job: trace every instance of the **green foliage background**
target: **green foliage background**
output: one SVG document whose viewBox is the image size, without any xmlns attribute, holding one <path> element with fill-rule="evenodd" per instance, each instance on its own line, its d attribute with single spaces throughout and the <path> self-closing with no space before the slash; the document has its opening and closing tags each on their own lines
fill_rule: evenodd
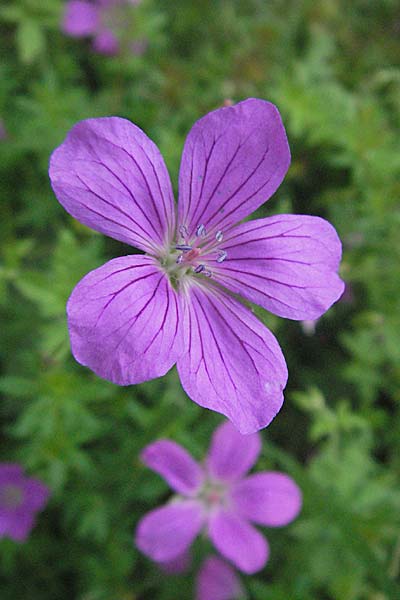
<svg viewBox="0 0 400 600">
<path fill-rule="evenodd" d="M 290 172 L 274 197 L 258 211 L 259 216 L 290 211 L 326 217 L 335 225 L 344 243 L 342 274 L 348 285 L 346 296 L 317 323 L 315 333 L 307 335 L 300 324 L 261 314 L 281 342 L 291 373 L 283 410 L 263 435 L 264 445 L 258 469 L 280 469 L 294 476 L 304 492 L 304 508 L 298 520 L 285 529 L 265 531 L 271 544 L 271 560 L 260 574 L 242 579 L 253 600 L 394 600 L 400 597 L 400 295 L 399 124 L 400 72 L 398 68 L 400 16 L 397 0 L 237 0 L 176 0 L 172 2 L 143 1 L 136 10 L 129 35 L 148 38 L 148 51 L 140 57 L 125 53 L 112 59 L 92 53 L 89 42 L 65 37 L 59 30 L 62 0 L 10 0 L 0 5 L 0 114 L 9 136 L 0 143 L 1 254 L 0 275 L 1 344 L 0 461 L 21 461 L 29 472 L 42 478 L 53 490 L 52 498 L 26 545 L 0 540 L 0 596 L 2 600 L 167 600 L 192 598 L 195 567 L 210 549 L 203 539 L 195 546 L 193 571 L 185 576 L 166 576 L 136 551 L 131 540 L 138 518 L 168 498 L 167 486 L 138 462 L 140 449 L 155 438 L 167 436 L 183 444 L 199 459 L 205 454 L 210 434 L 222 418 L 197 406 L 184 395 L 175 370 L 163 379 L 123 389 L 101 380 L 75 362 L 70 355 L 64 305 L 74 285 L 89 270 L 130 250 L 81 226 L 64 212 L 50 189 L 47 174 L 48 156 L 78 119 L 111 114 L 129 118 L 145 130 L 165 156 L 175 187 L 183 141 L 193 122 L 228 99 L 238 101 L 254 95 L 277 103 L 286 126 L 293 156 Z"/>
</svg>

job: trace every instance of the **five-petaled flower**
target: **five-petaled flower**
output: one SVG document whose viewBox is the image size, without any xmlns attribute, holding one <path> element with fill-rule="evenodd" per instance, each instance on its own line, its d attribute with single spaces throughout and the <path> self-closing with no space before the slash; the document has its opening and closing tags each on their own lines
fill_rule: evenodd
<svg viewBox="0 0 400 600">
<path fill-rule="evenodd" d="M 160 563 L 168 563 L 183 556 L 198 534 L 203 531 L 208 535 L 216 549 L 239 569 L 250 574 L 262 569 L 268 560 L 269 550 L 267 541 L 250 522 L 273 527 L 289 524 L 298 514 L 301 507 L 301 493 L 295 482 L 285 474 L 277 472 L 262 472 L 247 476 L 247 472 L 256 461 L 261 449 L 261 438 L 259 433 L 242 436 L 228 421 L 215 430 L 204 467 L 199 465 L 184 448 L 172 441 L 161 440 L 147 446 L 142 453 L 142 459 L 146 465 L 161 475 L 177 493 L 170 503 L 145 515 L 139 523 L 136 531 L 135 542 L 139 549 L 153 560 Z"/>
<path fill-rule="evenodd" d="M 165 374 L 175 363 L 185 392 L 198 404 L 226 415 L 242 433 L 252 433 L 269 424 L 281 407 L 288 373 L 284 358 L 274 335 L 259 321 L 241 299 L 258 304 L 277 315 L 297 320 L 316 319 L 342 295 L 343 284 L 337 274 L 342 248 L 334 228 L 322 218 L 288 214 L 239 223 L 273 194 L 283 179 L 291 159 L 285 131 L 277 107 L 266 101 L 251 98 L 234 106 L 221 108 L 206 115 L 194 125 L 185 142 L 179 177 L 179 203 L 176 211 L 169 175 L 160 152 L 143 131 L 128 121 L 117 117 L 91 119 L 78 123 L 50 159 L 50 177 L 56 196 L 67 211 L 85 225 L 146 252 L 117 258 L 85 276 L 72 292 L 67 308 L 72 351 L 76 359 L 100 376 L 120 385 L 139 383 Z"/>
<path fill-rule="evenodd" d="M 0 538 L 7 536 L 16 541 L 21 542 L 26 540 L 34 524 L 35 513 L 42 510 L 47 503 L 50 492 L 48 488 L 40 481 L 34 478 L 29 478 L 24 475 L 22 467 L 17 464 L 2 463 L 0 466 Z"/>
<path fill-rule="evenodd" d="M 118 35 L 126 25 L 126 6 L 130 4 L 135 6 L 141 0 L 68 0 L 65 7 L 62 24 L 62 28 L 65 33 L 70 36 L 79 38 L 84 37 L 93 37 L 93 49 L 97 52 L 102 54 L 111 55 L 118 53 L 120 46 Z M 141 54 L 145 47 L 143 41 L 137 40 L 131 43 L 131 48 L 134 54 Z"/>
</svg>

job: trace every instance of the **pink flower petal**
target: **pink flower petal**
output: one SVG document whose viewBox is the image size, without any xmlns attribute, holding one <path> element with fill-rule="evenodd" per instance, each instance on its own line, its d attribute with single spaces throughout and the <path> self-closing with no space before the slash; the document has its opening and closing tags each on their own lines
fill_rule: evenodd
<svg viewBox="0 0 400 600">
<path fill-rule="evenodd" d="M 267 101 L 256 99 L 248 99 L 234 106 L 219 109 L 208 114 L 195 123 L 186 140 L 182 158 L 179 181 L 179 204 L 178 209 L 179 225 L 186 226 L 190 237 L 199 225 L 203 224 L 207 230 L 225 230 L 255 210 L 273 194 L 283 180 L 290 163 L 290 153 L 284 128 L 277 108 Z"/>
<path fill-rule="evenodd" d="M 341 253 L 341 243 L 334 228 L 326 220 L 316 217 L 289 214 L 243 223 L 236 227 L 224 238 L 223 247 L 228 256 L 221 265 L 215 260 L 212 266 L 213 276 L 223 285 L 229 289 L 262 306 L 271 312 L 283 317 L 300 320 L 317 319 L 342 295 L 345 286 L 337 274 Z"/>
<path fill-rule="evenodd" d="M 201 503 L 190 501 L 181 501 L 153 510 L 143 517 L 138 525 L 135 538 L 135 542 L 140 551 L 155 561 L 164 563 L 172 561 L 185 553 L 202 528 L 204 520 Z"/>
<path fill-rule="evenodd" d="M 236 483 L 231 491 L 231 497 L 234 509 L 244 518 L 260 524 L 272 527 L 286 525 L 295 519 L 299 513 L 302 505 L 302 494 L 296 483 L 287 475 L 277 472 L 262 472 L 250 476 Z"/>
<path fill-rule="evenodd" d="M 204 475 L 202 469 L 187 451 L 178 444 L 169 440 L 159 440 L 149 445 L 142 451 L 141 456 L 142 461 L 150 468 L 158 473 L 167 481 L 171 488 L 180 493 L 190 496 L 195 494 L 203 483 Z"/>
<path fill-rule="evenodd" d="M 66 34 L 75 37 L 83 37 L 91 35 L 95 33 L 100 23 L 98 7 L 91 3 L 83 0 L 71 0 L 66 3 L 64 17 L 63 15 L 62 29 Z"/>
<path fill-rule="evenodd" d="M 239 579 L 232 567 L 219 557 L 215 556 L 210 556 L 205 560 L 198 573 L 196 584 L 196 600 L 237 600 L 243 596 L 243 589 Z"/>
<path fill-rule="evenodd" d="M 151 257 L 140 255 L 123 257 L 112 260 L 85 276 L 74 289 L 67 305 L 68 322 L 72 351 L 77 361 L 90 368 L 101 377 L 120 385 L 126 385 L 142 382 L 163 375 L 171 368 L 182 351 L 179 336 L 179 306 L 176 294 L 166 277 Z"/>
<path fill-rule="evenodd" d="M 188 395 L 201 406 L 220 412 L 229 418 L 242 434 L 252 433 L 269 424 L 279 411 L 283 402 L 283 392 L 287 378 L 287 371 L 285 361 L 275 337 L 249 310 L 236 300 L 217 288 L 204 288 L 201 284 L 193 283 L 183 298 L 184 313 L 183 318 L 183 326 L 185 333 L 185 352 L 177 362 L 178 371 L 183 387 Z"/>
<path fill-rule="evenodd" d="M 248 574 L 252 574 L 258 571 L 264 567 L 268 559 L 269 553 L 269 548 L 266 540 L 255 528 L 246 521 L 235 514 L 226 511 L 220 510 L 213 515 L 210 519 L 209 526 L 209 535 L 214 545 L 220 553 L 242 571 Z"/>
<path fill-rule="evenodd" d="M 209 473 L 216 479 L 229 481 L 242 477 L 255 463 L 261 450 L 261 436 L 257 433 L 246 435 L 241 435 L 230 422 L 225 422 L 216 429 L 213 435 L 211 445 L 209 450 L 207 464 Z"/>
<path fill-rule="evenodd" d="M 113 238 L 135 246 L 152 254 L 160 255 L 160 249 L 169 244 L 174 231 L 175 213 L 173 195 L 169 176 L 161 154 L 153 142 L 137 127 L 128 121 L 117 117 L 84 120 L 74 126 L 63 143 L 52 153 L 49 173 L 53 189 L 59 201 L 70 214 L 84 224 Z"/>
</svg>

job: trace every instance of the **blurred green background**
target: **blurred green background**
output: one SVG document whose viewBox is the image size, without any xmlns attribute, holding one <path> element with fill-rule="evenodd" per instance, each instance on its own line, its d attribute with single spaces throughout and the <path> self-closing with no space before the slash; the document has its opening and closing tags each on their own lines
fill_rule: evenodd
<svg viewBox="0 0 400 600">
<path fill-rule="evenodd" d="M 60 207 L 50 188 L 47 173 L 49 155 L 76 121 L 89 117 L 118 114 L 135 122 L 158 144 L 168 164 L 175 189 L 183 141 L 193 122 L 228 99 L 235 102 L 251 96 L 267 99 L 279 106 L 290 142 L 293 163 L 281 188 L 256 216 L 293 212 L 324 216 L 336 226 L 345 248 L 341 274 L 347 283 L 346 295 L 312 329 L 262 313 L 262 318 L 281 341 L 290 375 L 284 407 L 270 427 L 262 432 L 264 445 L 258 469 L 286 470 L 304 490 L 304 507 L 299 519 L 285 529 L 265 530 L 271 546 L 271 559 L 262 573 L 242 578 L 252 600 L 395 600 L 400 598 L 400 237 L 399 59 L 400 7 L 396 0 L 206 0 L 142 1 L 124 35 L 148 39 L 147 51 L 140 57 L 125 51 L 113 58 L 94 54 L 89 41 L 68 38 L 59 30 L 64 4 L 61 0 L 7 0 L 0 5 L 0 113 L 7 135 L 0 143 L 0 286 L 1 348 L 0 461 L 18 461 L 53 488 L 52 499 L 26 544 L 0 540 L 0 600 L 172 600 L 193 598 L 193 574 L 210 547 L 203 539 L 195 546 L 193 571 L 184 576 L 165 576 L 133 547 L 132 536 L 139 517 L 168 498 L 167 484 L 140 464 L 138 456 L 143 446 L 158 437 L 169 437 L 183 444 L 199 459 L 205 454 L 210 434 L 222 418 L 197 406 L 183 394 L 175 369 L 163 379 L 123 389 L 101 380 L 70 357 L 64 305 L 74 285 L 89 270 L 130 249 L 81 226 Z"/>
</svg>

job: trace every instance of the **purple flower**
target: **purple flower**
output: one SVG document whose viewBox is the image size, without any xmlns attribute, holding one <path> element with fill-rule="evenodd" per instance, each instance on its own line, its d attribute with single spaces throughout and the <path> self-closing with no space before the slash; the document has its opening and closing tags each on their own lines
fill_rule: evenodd
<svg viewBox="0 0 400 600">
<path fill-rule="evenodd" d="M 288 373 L 284 358 L 275 338 L 240 299 L 254 302 L 280 316 L 299 320 L 319 318 L 342 294 L 343 284 L 337 274 L 342 248 L 334 228 L 322 218 L 288 214 L 239 223 L 273 194 L 287 171 L 290 160 L 289 147 L 278 110 L 269 101 L 250 99 L 209 113 L 194 125 L 184 146 L 179 179 L 179 204 L 176 212 L 171 184 L 163 158 L 154 143 L 136 125 L 117 117 L 91 119 L 78 123 L 50 159 L 50 177 L 57 198 L 69 213 L 87 226 L 146 252 L 117 258 L 88 274 L 74 289 L 67 306 L 72 351 L 78 362 L 91 368 L 96 374 L 119 385 L 129 385 L 164 375 L 175 363 L 185 392 L 198 404 L 226 415 L 242 433 L 251 433 L 269 424 L 281 408 Z"/>
<path fill-rule="evenodd" d="M 263 472 L 247 476 L 247 472 L 256 461 L 261 449 L 261 439 L 258 433 L 243 436 L 227 421 L 215 430 L 204 467 L 200 466 L 180 445 L 168 440 L 161 440 L 147 446 L 143 451 L 141 458 L 146 465 L 161 475 L 177 493 L 170 503 L 147 514 L 138 524 L 135 541 L 139 549 L 156 562 L 168 563 L 183 555 L 200 532 L 205 531 L 218 551 L 239 569 L 248 574 L 261 570 L 268 560 L 269 550 L 265 539 L 251 523 L 275 527 L 289 524 L 298 514 L 301 507 L 301 492 L 293 480 L 285 474 L 276 472 Z"/>
<path fill-rule="evenodd" d="M 2 119 L 0 119 L 0 141 L 6 140 L 7 138 L 7 132 L 4 123 Z"/>
<path fill-rule="evenodd" d="M 2 463 L 0 466 L 0 538 L 7 536 L 18 542 L 22 542 L 26 540 L 34 524 L 35 513 L 43 509 L 47 502 L 51 491 L 40 481 L 36 479 L 26 477 L 21 466 L 17 464 Z"/>
<path fill-rule="evenodd" d="M 240 581 L 236 573 L 233 568 L 220 558 L 216 556 L 210 556 L 204 562 L 201 567 L 197 576 L 196 585 L 196 600 L 238 600 L 245 597 L 244 591 Z"/>
<path fill-rule="evenodd" d="M 123 11 L 120 10 L 127 4 L 136 5 L 140 2 L 129 0 L 94 0 L 91 2 L 87 0 L 69 0 L 66 5 L 62 25 L 62 30 L 68 35 L 79 38 L 82 37 L 93 37 L 93 47 L 96 52 L 108 55 L 114 55 L 119 52 L 120 46 L 117 33 L 125 27 L 125 17 Z"/>
</svg>

